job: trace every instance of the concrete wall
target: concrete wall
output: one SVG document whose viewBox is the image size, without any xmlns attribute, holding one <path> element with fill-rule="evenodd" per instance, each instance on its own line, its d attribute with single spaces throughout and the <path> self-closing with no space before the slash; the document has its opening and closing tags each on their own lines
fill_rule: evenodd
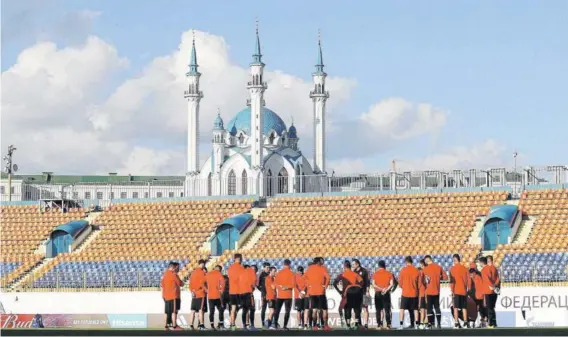
<svg viewBox="0 0 568 337">
<path fill-rule="evenodd" d="M 163 303 L 160 290 L 132 292 L 20 292 L 0 293 L 0 299 L 7 313 L 34 313 L 47 314 L 51 313 L 66 314 L 104 314 L 108 313 L 125 314 L 154 313 L 163 313 Z M 560 309 L 568 313 L 568 287 L 504 287 L 498 301 L 497 310 L 514 310 L 519 311 L 523 305 L 526 310 L 537 309 Z M 328 290 L 327 293 L 330 312 L 336 312 L 340 298 L 339 294 L 334 290 Z M 441 308 L 448 310 L 451 297 L 448 287 L 442 287 L 441 292 Z M 191 299 L 190 294 L 185 288 L 182 292 L 182 299 L 181 312 L 189 312 Z M 400 296 L 400 288 L 393 293 L 392 301 L 394 309 L 398 309 L 398 300 Z M 255 294 L 255 300 L 260 301 L 260 295 L 257 290 Z M 374 306 L 369 310 L 374 312 Z"/>
</svg>

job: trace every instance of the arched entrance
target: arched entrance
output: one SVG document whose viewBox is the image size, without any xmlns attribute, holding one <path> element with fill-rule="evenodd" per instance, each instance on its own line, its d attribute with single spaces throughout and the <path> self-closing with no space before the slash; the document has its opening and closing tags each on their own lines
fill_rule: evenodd
<svg viewBox="0 0 568 337">
<path fill-rule="evenodd" d="M 216 228 L 214 237 L 211 241 L 211 247 L 212 255 L 217 256 L 222 255 L 224 251 L 237 249 L 237 244 L 241 238 L 241 234 L 245 232 L 254 219 L 250 213 L 242 213 L 244 214 L 239 214 L 226 219 Z"/>
<path fill-rule="evenodd" d="M 516 205 L 498 205 L 492 207 L 486 219 L 482 230 L 480 234 L 482 241 L 483 250 L 495 250 L 499 244 L 505 244 L 509 243 L 513 225 L 517 216 L 520 214 Z"/>
<path fill-rule="evenodd" d="M 278 175 L 278 193 L 282 194 L 283 193 L 288 193 L 289 182 L 288 181 L 288 173 L 286 169 L 282 168 Z"/>
<path fill-rule="evenodd" d="M 50 258 L 55 257 L 59 254 L 64 253 L 70 253 L 74 242 L 77 238 L 89 228 L 88 222 L 84 220 L 79 220 L 66 223 L 55 228 L 50 235 L 50 238 L 47 244 L 46 256 Z"/>
<path fill-rule="evenodd" d="M 218 227 L 216 231 L 215 238 L 212 249 L 212 254 L 217 256 L 222 254 L 225 250 L 235 250 L 235 243 L 239 238 L 239 232 L 237 228 L 230 224 L 223 224 Z"/>
<path fill-rule="evenodd" d="M 510 224 L 506 221 L 501 219 L 492 219 L 484 225 L 483 232 L 483 250 L 495 250 L 498 244 L 507 244 L 510 236 L 511 230 Z"/>
</svg>

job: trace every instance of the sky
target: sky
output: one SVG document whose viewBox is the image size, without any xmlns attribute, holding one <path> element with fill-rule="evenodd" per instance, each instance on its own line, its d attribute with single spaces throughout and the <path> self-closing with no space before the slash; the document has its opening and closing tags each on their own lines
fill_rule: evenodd
<svg viewBox="0 0 568 337">
<path fill-rule="evenodd" d="M 398 168 L 447 170 L 461 168 L 514 167 L 513 153 L 518 152 L 517 166 L 568 165 L 568 34 L 568 1 L 361 1 L 349 5 L 344 1 L 209 1 L 165 0 L 161 1 L 5 0 L 1 1 L 1 149 L 4 156 L 9 143 L 17 147 L 14 158 L 22 173 L 95 174 L 174 175 L 186 172 L 187 112 L 183 94 L 192 36 L 194 29 L 203 96 L 200 113 L 201 162 L 211 151 L 211 129 L 218 109 L 226 123 L 246 105 L 247 92 L 245 87 L 254 46 L 255 19 L 258 23 L 268 88 L 265 94 L 266 106 L 277 112 L 289 126 L 293 119 L 298 131 L 300 149 L 311 162 L 313 153 L 312 104 L 308 96 L 317 55 L 318 28 L 321 36 L 330 96 L 327 106 L 327 166 L 338 174 L 387 172 L 395 159 Z"/>
</svg>

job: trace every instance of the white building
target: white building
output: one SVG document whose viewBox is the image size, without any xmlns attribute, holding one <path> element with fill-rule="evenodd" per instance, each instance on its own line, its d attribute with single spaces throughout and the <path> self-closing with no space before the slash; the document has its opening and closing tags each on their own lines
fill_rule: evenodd
<svg viewBox="0 0 568 337">
<path fill-rule="evenodd" d="M 188 102 L 188 172 L 186 178 L 186 196 L 221 195 L 251 195 L 268 196 L 280 193 L 289 193 L 310 192 L 315 184 L 306 181 L 306 176 L 321 176 L 326 174 L 325 157 L 325 108 L 329 94 L 325 86 L 326 75 L 324 67 L 320 42 L 318 40 L 318 60 L 313 77 L 314 88 L 309 94 L 313 102 L 314 138 L 314 149 L 313 167 L 299 149 L 299 138 L 294 124 L 287 126 L 277 113 L 265 106 L 264 93 L 268 88 L 264 78 L 264 68 L 257 26 L 255 48 L 250 68 L 250 77 L 247 86 L 249 94 L 246 107 L 239 111 L 226 125 L 219 114 L 215 120 L 212 131 L 212 151 L 202 168 L 198 169 L 199 157 L 198 147 L 200 102 L 204 96 L 199 87 L 201 73 L 198 72 L 197 55 L 194 42 L 191 51 L 191 60 L 187 74 L 188 86 L 184 96 Z"/>
</svg>

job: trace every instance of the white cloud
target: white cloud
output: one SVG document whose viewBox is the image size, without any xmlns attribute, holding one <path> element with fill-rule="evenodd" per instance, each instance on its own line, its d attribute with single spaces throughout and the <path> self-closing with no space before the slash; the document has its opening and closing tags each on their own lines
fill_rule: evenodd
<svg viewBox="0 0 568 337">
<path fill-rule="evenodd" d="M 396 167 L 397 171 L 409 171 L 438 170 L 447 171 L 455 169 L 468 169 L 472 168 L 483 169 L 494 167 L 511 167 L 513 162 L 513 152 L 509 152 L 507 147 L 491 139 L 469 146 L 455 146 L 426 156 L 405 160 L 396 159 Z M 329 171 L 333 170 L 339 175 L 359 174 L 363 173 L 380 172 L 386 173 L 392 169 L 391 160 L 388 165 L 380 164 L 371 160 L 363 160 L 356 158 L 344 158 L 342 159 L 332 160 L 328 161 Z M 519 154 L 517 158 L 519 163 L 526 158 L 523 154 Z"/>
<path fill-rule="evenodd" d="M 361 173 L 368 172 L 367 168 L 364 162 L 360 159 L 341 159 L 337 160 L 330 160 L 327 164 L 329 173 L 333 171 L 337 174 L 341 175 L 348 174 L 356 174 Z"/>
<path fill-rule="evenodd" d="M 368 111 L 358 115 L 356 119 L 332 121 L 333 127 L 328 129 L 329 143 L 328 150 L 329 160 L 348 159 L 370 159 L 381 153 L 394 149 L 401 144 L 413 138 L 428 136 L 436 136 L 439 130 L 444 127 L 448 114 L 445 110 L 433 107 L 431 104 L 410 102 L 401 98 L 386 98 L 373 105 Z"/>
<path fill-rule="evenodd" d="M 185 32 L 177 49 L 166 55 L 154 58 L 136 76 L 125 79 L 114 88 L 109 88 L 109 77 L 128 66 L 128 60 L 120 55 L 116 47 L 92 35 L 81 45 L 59 48 L 54 42 L 40 42 L 22 51 L 14 65 L 2 73 L 2 143 L 14 143 L 18 148 L 17 161 L 24 172 L 52 171 L 59 173 L 181 174 L 185 171 L 187 122 L 186 102 L 183 97 L 192 36 L 190 32 Z M 399 98 L 391 98 L 380 101 L 359 117 L 350 110 L 337 108 L 348 101 L 356 80 L 329 76 L 327 86 L 331 96 L 328 105 L 328 148 L 330 167 L 340 173 L 365 172 L 364 159 L 413 137 L 434 133 L 445 124 L 447 113 L 428 104 L 414 104 Z M 204 98 L 200 109 L 201 161 L 209 154 L 211 125 L 219 107 L 225 123 L 246 105 L 247 93 L 248 67 L 235 64 L 230 60 L 228 43 L 221 37 L 198 31 L 195 35 Z M 265 99 L 268 107 L 277 112 L 289 126 L 293 117 L 300 139 L 300 146 L 306 156 L 311 159 L 312 143 L 312 103 L 307 95 L 312 87 L 311 80 L 269 68 L 272 55 L 265 55 L 264 60 L 267 64 L 266 78 L 268 85 Z M 100 14 L 88 11 L 75 13 L 88 22 Z M 312 69 L 308 66 L 306 70 L 307 78 Z"/>
<path fill-rule="evenodd" d="M 371 107 L 368 112 L 361 115 L 360 119 L 368 124 L 381 134 L 395 140 L 404 140 L 425 134 L 435 132 L 445 125 L 448 113 L 427 103 L 414 104 L 401 98 L 389 98 L 380 101 Z"/>
<path fill-rule="evenodd" d="M 448 150 L 412 160 L 406 161 L 397 161 L 397 170 L 444 170 L 474 168 L 505 167 L 511 166 L 511 160 L 505 146 L 491 139 L 485 141 L 468 147 L 462 146 L 456 146 L 448 149 Z"/>
<path fill-rule="evenodd" d="M 151 175 L 157 172 L 166 172 L 173 175 L 184 175 L 183 171 L 179 170 L 180 164 L 178 163 L 184 163 L 186 159 L 180 151 L 166 150 L 157 151 L 152 149 L 141 147 L 134 147 L 125 160 L 122 167 L 117 170 L 120 172 L 134 172 L 139 175 Z"/>
<path fill-rule="evenodd" d="M 155 59 L 147 66 L 139 77 L 125 81 L 106 102 L 92 111 L 91 121 L 96 129 L 104 132 L 112 137 L 119 133 L 131 137 L 143 131 L 152 137 L 168 137 L 172 140 L 182 140 L 182 136 L 187 130 L 187 112 L 183 92 L 186 88 L 186 80 L 185 76 L 191 47 L 192 35 L 187 31 L 183 35 L 179 48 L 170 55 Z M 248 79 L 248 68 L 232 64 L 228 53 L 229 47 L 223 38 L 203 32 L 196 32 L 196 44 L 198 61 L 202 75 L 200 84 L 205 96 L 201 103 L 200 112 L 201 135 L 208 135 L 215 117 L 219 108 L 226 123 L 239 111 L 244 108 L 248 96 L 245 85 Z M 311 111 L 311 102 L 308 96 L 312 83 L 296 76 L 279 71 L 267 71 L 265 75 L 268 85 L 265 97 L 267 107 L 277 112 L 288 125 L 293 118 L 296 122 L 300 136 L 310 134 L 312 130 L 308 123 L 312 120 Z M 330 77 L 328 86 L 333 98 L 328 104 L 332 115 L 333 108 L 348 99 L 356 81 L 348 79 Z M 132 124 L 134 117 L 144 122 Z M 269 56 L 265 55 L 265 62 L 269 65 Z"/>
<path fill-rule="evenodd" d="M 52 42 L 37 43 L 21 52 L 16 63 L 2 74 L 3 97 L 2 102 L 2 142 L 17 144 L 18 150 L 15 156 L 23 172 L 53 171 L 57 173 L 100 173 L 113 172 L 139 174 L 179 174 L 185 171 L 185 147 L 187 127 L 186 109 L 183 94 L 192 35 L 187 31 L 182 37 L 179 49 L 170 54 L 153 59 L 137 77 L 127 78 L 106 98 L 100 100 L 100 92 L 109 92 L 107 78 L 128 65 L 128 60 L 120 56 L 115 47 L 96 37 L 89 37 L 85 43 L 79 46 L 59 48 Z M 202 32 L 195 32 L 204 94 L 201 110 L 201 132 L 205 142 L 209 143 L 209 132 L 218 106 L 226 122 L 238 111 L 245 107 L 247 95 L 245 87 L 249 69 L 230 63 L 229 48 L 223 38 Z M 310 137 L 301 135 L 311 133 L 311 102 L 307 96 L 312 84 L 296 76 L 277 71 L 268 71 L 266 75 L 269 88 L 266 94 L 267 106 L 278 112 L 288 125 L 293 115 L 303 143 L 308 147 Z M 335 98 L 329 109 L 348 99 L 351 88 L 356 84 L 353 80 L 330 77 L 329 88 Z M 203 157 L 207 156 L 207 151 L 201 151 Z"/>
</svg>

